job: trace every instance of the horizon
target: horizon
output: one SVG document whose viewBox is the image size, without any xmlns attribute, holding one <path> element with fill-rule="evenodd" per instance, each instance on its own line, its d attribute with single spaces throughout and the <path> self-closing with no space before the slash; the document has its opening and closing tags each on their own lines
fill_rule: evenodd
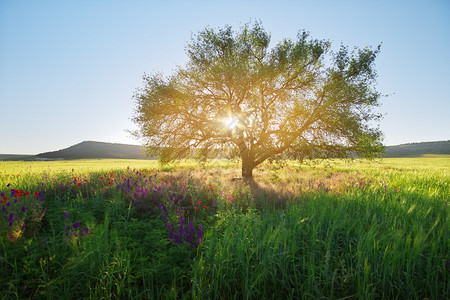
<svg viewBox="0 0 450 300">
<path fill-rule="evenodd" d="M 41 154 L 50 152 L 54 152 L 64 150 L 76 145 L 80 145 L 79 144 L 91 142 L 96 143 L 102 143 L 114 145 L 122 145 L 144 147 L 144 145 L 134 144 L 129 144 L 117 142 L 106 142 L 102 141 L 84 140 L 86 141 L 79 142 L 68 146 L 63 148 L 37 153 L 27 153 L 29 154 L 23 153 L 0 153 L 0 155 L 4 155 L 25 156 L 35 156 Z M 399 146 L 416 144 L 429 143 L 436 143 L 450 141 L 450 140 L 437 140 L 433 141 L 429 141 L 415 142 L 405 143 L 393 145 L 383 145 L 386 147 L 395 147 Z"/>
<path fill-rule="evenodd" d="M 173 1 L 66 1 L 62 3 L 54 1 L 0 1 L 0 37 L 3 43 L 0 53 L 0 106 L 3 112 L 2 119 L 5 129 L 0 132 L 0 154 L 33 155 L 63 149 L 84 141 L 139 145 L 139 142 L 129 137 L 125 131 L 138 129 L 129 119 L 133 116 L 134 104 L 132 96 L 136 89 L 142 86 L 142 75 L 160 71 L 168 77 L 178 65 L 183 66 L 187 60 L 184 47 L 192 35 L 206 27 L 221 28 L 228 24 L 236 29 L 244 23 L 259 20 L 272 37 L 272 46 L 285 38 L 295 39 L 297 32 L 302 29 L 309 31 L 312 38 L 331 40 L 333 50 L 341 44 L 350 48 L 382 45 L 380 54 L 375 62 L 378 75 L 377 88 L 380 93 L 388 96 L 381 99 L 382 106 L 376 111 L 386 115 L 379 124 L 385 135 L 385 146 L 449 140 L 450 120 L 447 116 L 450 104 L 445 86 L 450 80 L 450 61 L 447 57 L 447 50 L 450 46 L 450 38 L 445 29 L 450 27 L 450 2 L 441 0 L 421 1 L 325 1 L 262 1 L 255 5 L 257 1 L 191 1 Z"/>
</svg>

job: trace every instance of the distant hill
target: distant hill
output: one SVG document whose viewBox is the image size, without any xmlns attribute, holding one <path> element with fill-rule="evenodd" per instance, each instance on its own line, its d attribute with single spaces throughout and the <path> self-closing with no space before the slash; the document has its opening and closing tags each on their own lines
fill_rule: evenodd
<svg viewBox="0 0 450 300">
<path fill-rule="evenodd" d="M 30 155 L 12 154 L 0 154 L 0 161 L 3 160 L 23 160 L 31 160 L 35 157 L 34 155 Z"/>
<path fill-rule="evenodd" d="M 450 140 L 445 141 L 427 142 L 416 143 L 400 144 L 402 145 L 390 146 L 386 147 L 383 157 L 420 157 L 426 155 L 450 155 Z"/>
<path fill-rule="evenodd" d="M 0 154 L 0 160 L 62 160 L 85 159 L 102 159 L 106 158 L 113 159 L 158 159 L 155 157 L 148 158 L 142 154 L 142 149 L 140 146 L 132 145 L 90 141 L 85 141 L 61 150 L 50 152 L 41 153 L 36 155 Z M 386 151 L 382 157 L 419 157 L 427 155 L 450 155 L 450 140 L 445 141 L 412 143 L 386 147 Z"/>
<path fill-rule="evenodd" d="M 131 145 L 89 141 L 85 141 L 61 150 L 50 152 L 41 153 L 35 156 L 35 159 L 49 159 L 53 160 L 58 159 L 70 160 L 77 159 L 101 159 L 105 158 L 114 159 L 146 159 L 146 156 L 142 154 L 142 150 L 141 146 Z"/>
</svg>

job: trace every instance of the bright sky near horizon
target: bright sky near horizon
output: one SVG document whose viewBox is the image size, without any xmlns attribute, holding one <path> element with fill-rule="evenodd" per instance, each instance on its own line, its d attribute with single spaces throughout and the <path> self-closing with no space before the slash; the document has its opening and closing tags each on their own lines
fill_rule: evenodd
<svg viewBox="0 0 450 300">
<path fill-rule="evenodd" d="M 378 110 L 386 115 L 379 125 L 384 132 L 386 145 L 450 139 L 450 98 L 448 90 L 450 83 L 450 1 L 442 0 L 414 1 L 364 0 L 271 1 L 267 0 L 165 1 L 86 0 L 82 1 L 24 1 L 0 0 L 0 107 L 1 115 L 0 154 L 34 154 L 62 149 L 86 140 L 132 144 L 139 144 L 124 131 L 137 129 L 131 120 L 135 104 L 132 96 L 135 90 L 142 85 L 142 74 L 160 71 L 169 76 L 177 65 L 183 66 L 187 60 L 185 46 L 193 35 L 207 26 L 221 28 L 228 24 L 237 29 L 244 23 L 260 20 L 264 28 L 271 33 L 273 45 L 284 38 L 295 39 L 298 30 L 307 29 L 313 38 L 330 40 L 336 50 L 341 43 L 351 48 L 369 46 L 375 47 L 382 42 L 381 52 L 376 61 L 378 76 L 377 90 L 390 96 L 381 98 L 382 105 Z"/>
</svg>

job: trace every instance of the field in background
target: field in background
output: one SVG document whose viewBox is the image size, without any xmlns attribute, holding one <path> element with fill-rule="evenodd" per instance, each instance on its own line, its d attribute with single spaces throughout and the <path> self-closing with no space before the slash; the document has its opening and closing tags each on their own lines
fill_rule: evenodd
<svg viewBox="0 0 450 300">
<path fill-rule="evenodd" d="M 254 181 L 247 182 L 237 179 L 240 175 L 239 162 L 213 161 L 205 165 L 187 161 L 161 167 L 156 161 L 130 160 L 100 160 L 36 162 L 0 162 L 0 186 L 2 210 L 0 214 L 0 292 L 1 298 L 56 298 L 70 295 L 74 298 L 263 298 L 344 298 L 352 299 L 397 298 L 446 298 L 450 292 L 450 236 L 449 209 L 450 157 L 431 157 L 427 158 L 389 158 L 373 162 L 332 160 L 308 164 L 294 162 L 265 164 L 254 170 Z"/>
</svg>

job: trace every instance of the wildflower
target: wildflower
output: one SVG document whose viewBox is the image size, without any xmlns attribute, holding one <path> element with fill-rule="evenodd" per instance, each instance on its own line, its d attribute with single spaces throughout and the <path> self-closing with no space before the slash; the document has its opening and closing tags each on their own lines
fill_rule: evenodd
<svg viewBox="0 0 450 300">
<path fill-rule="evenodd" d="M 171 224 L 170 220 L 168 220 L 168 225 L 167 223 L 169 234 L 169 240 L 172 241 L 173 237 L 172 225 Z"/>
<path fill-rule="evenodd" d="M 76 229 L 80 227 L 80 223 L 79 222 L 75 222 L 73 225 L 73 228 Z"/>
<path fill-rule="evenodd" d="M 40 220 L 44 215 L 46 211 L 47 208 L 44 208 L 44 209 L 41 213 L 39 217 Z"/>
<path fill-rule="evenodd" d="M 197 247 L 200 242 L 202 242 L 203 233 L 202 226 L 203 225 L 199 225 L 199 231 L 197 239 L 198 239 L 198 240 L 195 246 Z"/>
<path fill-rule="evenodd" d="M 26 210 L 26 207 L 24 206 L 22 206 L 21 210 L 24 214 Z"/>
<path fill-rule="evenodd" d="M 66 219 L 70 219 L 69 218 L 67 211 L 64 211 L 64 216 Z"/>
</svg>

